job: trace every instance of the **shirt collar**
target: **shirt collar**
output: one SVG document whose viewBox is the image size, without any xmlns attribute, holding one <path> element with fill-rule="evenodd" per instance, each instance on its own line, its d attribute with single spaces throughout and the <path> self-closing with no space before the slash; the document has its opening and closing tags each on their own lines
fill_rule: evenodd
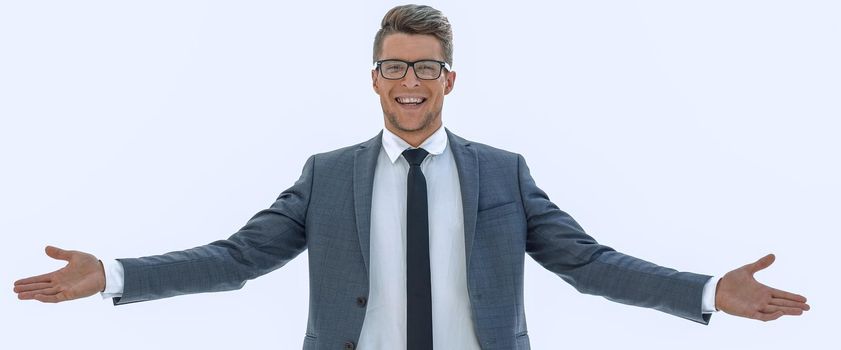
<svg viewBox="0 0 841 350">
<path fill-rule="evenodd" d="M 390 131 L 386 128 L 383 128 L 382 145 L 392 163 L 395 163 L 405 149 L 414 148 L 398 136 Z M 429 137 L 424 141 L 422 143 L 419 148 L 423 148 L 431 155 L 440 155 L 446 148 L 448 141 L 445 129 L 442 125 Z"/>
</svg>

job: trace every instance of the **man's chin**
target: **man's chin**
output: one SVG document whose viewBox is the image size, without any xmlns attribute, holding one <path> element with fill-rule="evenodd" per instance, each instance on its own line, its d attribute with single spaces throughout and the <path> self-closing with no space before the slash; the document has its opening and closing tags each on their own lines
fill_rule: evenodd
<svg viewBox="0 0 841 350">
<path fill-rule="evenodd" d="M 398 116 L 390 115 L 389 120 L 390 124 L 396 129 L 402 132 L 412 133 L 413 132 L 420 132 L 425 130 L 429 128 L 432 123 L 431 116 Z"/>
<path fill-rule="evenodd" d="M 394 126 L 399 130 L 403 132 L 411 133 L 416 132 L 420 132 L 425 130 L 428 128 L 428 124 L 418 125 L 412 125 L 398 124 Z"/>
</svg>

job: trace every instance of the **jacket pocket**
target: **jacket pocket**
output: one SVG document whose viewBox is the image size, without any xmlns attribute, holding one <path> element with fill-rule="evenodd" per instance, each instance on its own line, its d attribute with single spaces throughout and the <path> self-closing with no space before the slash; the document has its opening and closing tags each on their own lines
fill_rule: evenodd
<svg viewBox="0 0 841 350">
<path fill-rule="evenodd" d="M 506 215 L 517 212 L 517 207 L 518 203 L 515 201 L 502 204 L 491 207 L 478 210 L 477 215 L 477 219 L 492 219 L 506 216 Z"/>
</svg>

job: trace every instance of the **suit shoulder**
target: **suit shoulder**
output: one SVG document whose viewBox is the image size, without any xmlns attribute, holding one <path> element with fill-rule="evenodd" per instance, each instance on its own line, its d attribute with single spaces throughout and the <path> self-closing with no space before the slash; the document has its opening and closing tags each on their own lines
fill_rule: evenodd
<svg viewBox="0 0 841 350">
<path fill-rule="evenodd" d="M 464 143 L 475 149 L 480 159 L 487 161 L 512 162 L 516 163 L 521 155 L 518 153 L 470 140 L 466 140 L 456 136 L 455 141 Z"/>
<path fill-rule="evenodd" d="M 380 134 L 375 137 L 363 142 L 333 150 L 314 154 L 310 157 L 317 162 L 324 162 L 334 164 L 339 164 L 345 162 L 352 162 L 354 158 L 354 153 L 360 149 L 377 146 L 377 142 L 380 138 Z"/>
<path fill-rule="evenodd" d="M 508 150 L 502 149 L 496 147 L 481 143 L 477 142 L 472 142 L 471 140 L 471 145 L 477 148 L 479 152 L 502 157 L 515 158 L 519 156 L 519 154 Z"/>
</svg>

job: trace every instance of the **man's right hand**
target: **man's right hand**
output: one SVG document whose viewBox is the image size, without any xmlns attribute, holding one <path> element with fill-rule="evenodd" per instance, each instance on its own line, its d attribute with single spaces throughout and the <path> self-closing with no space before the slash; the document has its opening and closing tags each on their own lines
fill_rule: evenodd
<svg viewBox="0 0 841 350">
<path fill-rule="evenodd" d="M 18 298 L 22 300 L 29 300 L 33 299 L 43 302 L 52 303 L 66 301 L 90 296 L 105 290 L 105 275 L 102 263 L 93 255 L 77 251 L 67 251 L 48 245 L 45 250 L 47 255 L 55 259 L 67 261 L 67 265 L 61 269 L 45 274 L 19 280 L 14 283 L 14 292 L 18 294 Z"/>
</svg>

